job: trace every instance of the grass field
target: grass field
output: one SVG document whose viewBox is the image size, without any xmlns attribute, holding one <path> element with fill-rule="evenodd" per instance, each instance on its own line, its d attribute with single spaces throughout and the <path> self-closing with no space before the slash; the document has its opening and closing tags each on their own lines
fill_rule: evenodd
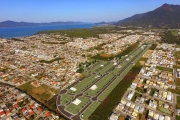
<svg viewBox="0 0 180 120">
<path fill-rule="evenodd" d="M 140 94 L 136 92 L 135 93 L 131 100 L 132 102 L 136 102 L 135 101 L 137 97 L 141 97 L 141 94 Z"/>
<path fill-rule="evenodd" d="M 176 51 L 175 53 L 175 57 L 178 58 L 180 58 L 180 51 Z"/>
<path fill-rule="evenodd" d="M 150 95 L 153 96 L 155 92 L 158 92 L 159 90 L 155 88 L 151 88 L 151 90 Z"/>
<path fill-rule="evenodd" d="M 171 30 L 171 32 L 174 36 L 178 36 L 178 30 Z"/>
<path fill-rule="evenodd" d="M 160 112 L 166 113 L 170 115 L 171 115 L 172 112 L 167 109 L 166 109 L 163 107 L 158 107 L 158 110 L 162 111 Z"/>
<path fill-rule="evenodd" d="M 93 75 L 89 77 L 84 80 L 79 82 L 79 83 L 74 86 L 74 88 L 78 89 L 74 92 L 72 93 L 78 94 L 79 93 L 83 91 L 81 90 L 87 89 L 85 88 L 89 87 L 89 85 L 93 83 L 97 78 L 94 77 L 97 75 Z M 72 92 L 72 90 L 67 91 L 70 92 Z"/>
<path fill-rule="evenodd" d="M 136 90 L 141 93 L 145 93 L 145 90 L 144 92 L 143 88 L 136 87 Z"/>
<path fill-rule="evenodd" d="M 164 67 L 158 66 L 156 68 L 163 71 L 173 72 L 173 69 Z"/>
<path fill-rule="evenodd" d="M 90 70 L 92 73 L 97 71 L 95 70 L 97 70 L 102 67 L 99 65 L 103 65 L 107 64 L 107 62 L 101 61 L 102 62 L 98 62 L 100 63 L 98 64 Z"/>
<path fill-rule="evenodd" d="M 61 104 L 64 105 L 70 101 L 75 97 L 73 96 L 68 94 L 64 94 L 60 97 L 62 97 L 61 101 L 62 99 Z"/>
<path fill-rule="evenodd" d="M 180 120 L 180 116 L 176 115 L 176 120 Z"/>
<path fill-rule="evenodd" d="M 68 106 L 67 105 L 66 110 L 72 113 L 72 114 L 76 114 L 87 104 L 89 104 L 87 103 L 91 100 L 88 98 L 84 97 L 80 97 L 77 99 L 81 100 L 81 103 L 78 105 L 76 105 L 72 103 Z"/>
<path fill-rule="evenodd" d="M 179 109 L 180 109 L 180 96 L 177 96 L 177 103 L 176 108 Z"/>
<path fill-rule="evenodd" d="M 82 113 L 83 115 L 83 117 L 81 117 L 85 120 L 89 119 L 88 118 L 100 104 L 99 102 L 95 102 L 91 103 L 91 105 Z"/>
<path fill-rule="evenodd" d="M 100 80 L 100 81 L 96 83 L 97 87 L 97 89 L 96 90 L 92 90 L 90 89 L 85 92 L 85 94 L 90 96 L 94 96 L 99 93 L 99 92 L 107 83 L 111 81 L 111 80 L 114 76 L 110 74 L 110 75 L 105 76 L 103 80 Z"/>
<path fill-rule="evenodd" d="M 52 95 L 58 91 L 58 90 L 53 89 L 49 87 L 46 85 L 44 85 L 44 84 L 38 87 L 33 87 L 31 84 L 32 81 L 28 82 L 18 87 L 20 88 L 20 89 L 26 92 L 34 97 L 40 101 L 45 103 L 51 96 Z"/>
</svg>

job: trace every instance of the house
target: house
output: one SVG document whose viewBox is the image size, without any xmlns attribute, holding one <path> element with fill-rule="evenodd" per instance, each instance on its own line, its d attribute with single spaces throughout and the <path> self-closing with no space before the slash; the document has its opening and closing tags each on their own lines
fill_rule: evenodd
<svg viewBox="0 0 180 120">
<path fill-rule="evenodd" d="M 3 109 L 0 109 L 0 117 L 4 117 L 5 115 L 5 113 Z"/>
<path fill-rule="evenodd" d="M 130 87 L 131 89 L 135 89 L 137 85 L 137 83 L 132 83 Z"/>
<path fill-rule="evenodd" d="M 51 115 L 51 111 L 50 113 L 49 111 L 45 113 L 46 117 L 52 116 Z"/>
<path fill-rule="evenodd" d="M 157 101 L 153 100 L 150 100 L 149 103 L 149 107 L 156 109 L 157 107 Z"/>
<path fill-rule="evenodd" d="M 110 120 L 118 120 L 118 119 L 119 115 L 118 117 L 115 113 L 112 113 L 110 117 Z"/>
<path fill-rule="evenodd" d="M 130 100 L 131 100 L 135 92 L 133 90 L 129 92 L 127 96 L 127 99 Z"/>
</svg>

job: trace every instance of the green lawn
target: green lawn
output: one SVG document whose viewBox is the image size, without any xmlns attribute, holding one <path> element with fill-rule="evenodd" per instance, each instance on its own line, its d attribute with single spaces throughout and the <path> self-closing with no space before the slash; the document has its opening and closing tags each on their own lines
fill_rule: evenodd
<svg viewBox="0 0 180 120">
<path fill-rule="evenodd" d="M 180 109 L 180 96 L 177 96 L 177 103 L 176 108 L 179 109 Z"/>
<path fill-rule="evenodd" d="M 33 82 L 35 81 L 31 81 L 29 82 L 28 82 L 18 87 L 20 88 L 20 89 L 28 93 L 34 88 L 36 88 L 32 86 L 31 83 L 32 82 Z"/>
<path fill-rule="evenodd" d="M 109 82 L 111 81 L 111 79 L 115 76 L 113 75 L 108 75 L 104 77 L 100 80 L 100 81 L 96 83 L 97 87 L 97 89 L 96 90 L 92 90 L 90 89 L 85 92 L 85 94 L 90 96 L 94 96 L 99 93 L 104 86 Z"/>
<path fill-rule="evenodd" d="M 171 32 L 174 36 L 178 36 L 178 30 L 172 30 Z"/>
<path fill-rule="evenodd" d="M 73 96 L 68 94 L 64 94 L 60 97 L 62 97 L 61 100 L 61 104 L 64 105 L 70 101 L 75 97 Z"/>
<path fill-rule="evenodd" d="M 180 120 L 180 116 L 176 115 L 176 120 Z"/>
<path fill-rule="evenodd" d="M 144 92 L 143 88 L 136 87 L 136 90 L 141 93 L 145 93 L 145 90 Z"/>
<path fill-rule="evenodd" d="M 99 102 L 92 102 L 94 103 L 90 103 L 92 104 L 82 113 L 83 115 L 82 119 L 87 120 L 88 118 L 95 110 L 100 104 Z"/>
<path fill-rule="evenodd" d="M 83 91 L 81 90 L 83 90 L 88 87 L 89 87 L 89 85 L 93 83 L 96 79 L 95 76 L 97 75 L 93 75 L 91 76 L 87 78 L 86 78 L 74 86 L 74 88 L 78 89 L 74 92 L 70 90 L 69 91 L 69 92 L 73 92 L 73 93 L 77 94 L 81 92 Z"/>
<path fill-rule="evenodd" d="M 176 51 L 175 53 L 175 57 L 180 58 L 180 51 Z"/>
<path fill-rule="evenodd" d="M 132 97 L 131 101 L 135 102 L 135 101 L 137 97 L 141 97 L 141 94 L 140 94 L 136 92 L 135 93 L 133 97 Z"/>
<path fill-rule="evenodd" d="M 151 88 L 151 90 L 150 95 L 153 96 L 155 92 L 158 92 L 159 90 L 155 88 Z"/>
<path fill-rule="evenodd" d="M 101 61 L 100 60 L 99 64 L 98 64 L 91 69 L 90 70 L 92 73 L 99 69 L 100 68 L 102 67 L 99 65 L 103 65 L 107 64 L 107 62 Z"/>
<path fill-rule="evenodd" d="M 158 107 L 158 111 L 159 110 L 164 113 L 166 113 L 170 115 L 171 115 L 172 112 L 167 109 L 166 109 L 162 107 Z"/>
<path fill-rule="evenodd" d="M 76 105 L 72 103 L 66 107 L 66 110 L 74 114 L 75 114 L 79 113 L 81 109 L 83 109 L 84 106 L 89 103 L 90 99 L 85 97 L 80 97 L 77 99 L 81 100 L 81 103 L 78 105 Z"/>
</svg>

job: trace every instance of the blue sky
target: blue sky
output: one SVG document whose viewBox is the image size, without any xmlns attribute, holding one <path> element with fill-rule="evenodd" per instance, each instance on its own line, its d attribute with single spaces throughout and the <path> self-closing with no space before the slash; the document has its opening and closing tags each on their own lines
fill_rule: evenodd
<svg viewBox="0 0 180 120">
<path fill-rule="evenodd" d="M 179 4 L 180 6 L 180 0 L 0 0 L 0 21 L 11 20 L 21 22 L 19 21 L 34 22 L 43 22 L 64 21 L 73 21 L 92 22 L 96 22 L 107 21 L 105 22 L 113 21 L 117 21 L 131 16 L 135 14 L 142 13 L 153 10 L 158 7 L 165 3 L 172 4 Z"/>
</svg>

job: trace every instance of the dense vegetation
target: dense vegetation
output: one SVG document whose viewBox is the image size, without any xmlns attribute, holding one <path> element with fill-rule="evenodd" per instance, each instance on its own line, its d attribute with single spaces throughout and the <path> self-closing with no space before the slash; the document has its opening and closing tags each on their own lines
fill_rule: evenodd
<svg viewBox="0 0 180 120">
<path fill-rule="evenodd" d="M 116 23 L 116 25 L 133 26 L 149 26 L 158 27 L 169 28 L 177 28 L 179 27 L 180 15 L 179 17 L 180 11 L 180 6 L 178 5 L 173 5 L 165 4 L 160 7 L 152 11 L 140 14 L 137 14 L 133 16 L 120 21 Z"/>
<path fill-rule="evenodd" d="M 152 44 L 152 46 L 148 49 L 153 50 L 156 48 L 157 44 Z"/>
<path fill-rule="evenodd" d="M 175 36 L 174 33 L 173 33 L 170 31 L 166 31 L 162 37 L 162 42 L 168 43 L 171 44 L 177 43 L 176 44 L 180 45 L 180 36 Z"/>
<path fill-rule="evenodd" d="M 95 27 L 91 29 L 82 29 L 66 30 L 59 30 L 43 31 L 36 33 L 39 34 L 45 34 L 58 33 L 66 35 L 66 36 L 71 38 L 78 37 L 82 38 L 93 37 L 97 37 L 98 39 L 99 35 L 100 34 L 111 33 L 114 28 L 115 27 Z"/>
</svg>

